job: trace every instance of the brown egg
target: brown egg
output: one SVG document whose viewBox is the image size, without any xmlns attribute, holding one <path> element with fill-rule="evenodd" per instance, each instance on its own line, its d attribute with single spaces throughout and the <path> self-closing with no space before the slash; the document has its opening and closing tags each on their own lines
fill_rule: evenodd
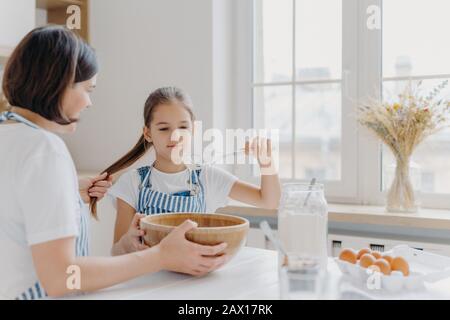
<svg viewBox="0 0 450 320">
<path fill-rule="evenodd" d="M 390 263 L 388 264 L 392 264 L 393 257 L 389 255 L 382 255 L 382 257 L 380 258 L 384 259 Z"/>
<path fill-rule="evenodd" d="M 369 266 L 373 265 L 376 260 L 371 254 L 367 253 L 366 253 L 362 255 L 359 261 L 360 266 L 364 268 L 368 268 Z"/>
<path fill-rule="evenodd" d="M 353 264 L 356 264 L 357 260 L 357 253 L 352 249 L 345 248 L 340 252 L 339 259 L 345 261 L 349 262 Z"/>
<path fill-rule="evenodd" d="M 375 266 L 378 266 L 382 274 L 383 273 L 385 275 L 390 275 L 391 271 L 391 267 L 387 261 L 383 259 L 377 259 L 374 263 Z"/>
<path fill-rule="evenodd" d="M 404 258 L 400 257 L 394 257 L 392 263 L 391 262 L 392 270 L 393 270 L 402 272 L 404 276 L 408 276 L 410 272 L 408 263 Z"/>
<path fill-rule="evenodd" d="M 380 259 L 382 257 L 380 253 L 376 251 L 372 251 L 371 253 L 376 259 Z"/>
<path fill-rule="evenodd" d="M 364 254 L 371 253 L 371 250 L 367 248 L 364 248 L 360 249 L 357 255 L 357 259 L 361 259 L 361 258 Z"/>
</svg>

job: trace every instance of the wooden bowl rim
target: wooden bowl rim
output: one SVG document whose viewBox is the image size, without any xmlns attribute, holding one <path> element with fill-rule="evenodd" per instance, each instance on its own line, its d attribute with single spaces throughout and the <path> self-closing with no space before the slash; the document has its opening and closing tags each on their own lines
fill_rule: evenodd
<svg viewBox="0 0 450 320">
<path fill-rule="evenodd" d="M 201 232 L 205 232 L 217 230 L 226 231 L 235 231 L 236 229 L 247 228 L 249 227 L 249 220 L 243 217 L 225 214 L 215 213 L 183 213 L 166 213 L 155 215 L 150 215 L 141 219 L 141 227 L 143 223 L 145 226 L 150 226 L 157 229 L 164 230 L 170 230 L 175 228 L 178 226 L 172 226 L 155 223 L 147 221 L 145 221 L 154 217 L 168 216 L 179 215 L 193 215 L 214 216 L 218 216 L 242 220 L 242 223 L 230 226 L 206 227 L 197 227 L 192 230 L 188 231 L 188 233 L 200 231 Z"/>
</svg>

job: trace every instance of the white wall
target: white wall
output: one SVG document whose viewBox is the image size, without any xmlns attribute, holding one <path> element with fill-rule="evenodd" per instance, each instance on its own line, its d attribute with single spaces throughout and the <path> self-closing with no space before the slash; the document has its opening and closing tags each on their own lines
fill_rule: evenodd
<svg viewBox="0 0 450 320">
<path fill-rule="evenodd" d="M 234 45 L 234 34 L 233 11 L 233 0 L 213 0 L 212 17 L 213 17 L 212 26 L 213 31 L 212 40 L 212 51 L 213 59 L 212 63 L 213 77 L 213 102 L 212 106 L 213 116 L 213 123 L 215 127 L 224 130 L 232 125 L 233 115 L 235 109 L 233 105 L 234 99 L 233 82 L 233 78 L 236 74 L 233 61 Z"/>
<path fill-rule="evenodd" d="M 28 32 L 34 28 L 35 24 L 35 0 L 0 0 L 0 46 L 15 47 L 18 43 Z"/>
<path fill-rule="evenodd" d="M 47 10 L 38 8 L 36 8 L 36 13 L 35 17 L 36 21 L 36 27 L 38 27 L 46 25 L 48 22 L 48 17 Z"/>
<path fill-rule="evenodd" d="M 30 30 L 34 28 L 35 22 L 35 0 L 0 0 L 0 85 L 2 81 L 4 69 L 7 59 L 12 50 L 18 43 Z M 3 99 L 1 99 L 2 93 L 0 87 L 0 112 L 4 105 Z"/>
<path fill-rule="evenodd" d="M 230 41 L 227 29 L 232 24 L 225 18 L 221 18 L 221 11 L 213 8 L 213 0 L 135 0 L 131 1 L 117 0 L 92 0 L 90 4 L 90 21 L 91 43 L 97 52 L 101 68 L 96 89 L 93 95 L 94 107 L 85 112 L 76 134 L 65 138 L 79 171 L 99 171 L 123 154 L 134 145 L 140 134 L 143 123 L 143 105 L 149 93 L 158 87 L 168 85 L 178 86 L 186 90 L 192 97 L 197 118 L 203 121 L 204 129 L 213 126 L 214 122 L 225 125 L 227 111 L 222 111 L 231 103 L 225 100 L 230 93 L 225 91 L 231 88 L 228 68 L 231 63 L 229 49 L 222 41 Z M 216 1 L 222 9 L 226 7 L 226 0 Z"/>
</svg>

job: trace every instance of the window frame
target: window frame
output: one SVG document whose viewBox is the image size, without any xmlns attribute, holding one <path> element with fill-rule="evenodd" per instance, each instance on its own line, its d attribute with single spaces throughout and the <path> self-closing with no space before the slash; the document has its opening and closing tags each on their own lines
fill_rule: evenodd
<svg viewBox="0 0 450 320">
<path fill-rule="evenodd" d="M 367 27 L 368 7 L 372 5 L 378 6 L 382 12 L 382 0 L 342 0 L 342 23 L 342 89 L 341 176 L 341 181 L 324 181 L 326 195 L 329 202 L 368 205 L 384 205 L 386 192 L 382 192 L 382 144 L 367 131 L 357 123 L 356 117 L 348 116 L 356 113 L 356 106 L 369 98 L 382 99 L 382 86 L 384 81 L 401 80 L 400 77 L 382 77 L 382 29 L 369 30 Z M 234 85 L 235 97 L 234 122 L 237 128 L 249 129 L 254 127 L 253 90 L 253 52 L 254 44 L 253 25 L 254 19 L 253 0 L 242 1 L 236 0 L 234 4 L 235 16 L 235 72 Z M 420 193 L 420 199 L 423 207 L 445 209 L 450 208 L 450 198 L 449 194 L 427 193 Z M 234 173 L 250 182 L 259 183 L 248 166 L 234 166 Z M 407 77 L 407 79 L 416 79 L 441 78 L 448 75 L 426 75 L 415 77 Z M 282 179 L 282 182 L 306 182 L 301 180 L 291 179 Z M 277 85 L 293 85 L 293 82 L 277 83 Z M 293 28 L 293 41 L 295 41 L 295 22 Z M 295 53 L 292 60 L 295 68 Z M 255 84 L 260 87 L 265 84 Z"/>
</svg>

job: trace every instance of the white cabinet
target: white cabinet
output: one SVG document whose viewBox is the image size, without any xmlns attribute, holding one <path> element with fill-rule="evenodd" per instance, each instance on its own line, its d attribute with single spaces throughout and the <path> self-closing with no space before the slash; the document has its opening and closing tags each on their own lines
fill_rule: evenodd
<svg viewBox="0 0 450 320">
<path fill-rule="evenodd" d="M 265 237 L 261 230 L 260 230 L 256 228 L 250 228 L 247 237 L 247 241 L 246 246 L 264 249 L 266 244 L 265 243 Z"/>
<path fill-rule="evenodd" d="M 275 250 L 274 246 L 273 245 L 265 236 L 262 231 L 258 228 L 250 228 L 249 231 L 247 238 L 247 242 L 246 246 L 251 247 L 253 247 L 263 249 Z M 277 237 L 277 231 L 273 230 L 274 233 Z"/>
<path fill-rule="evenodd" d="M 405 239 L 405 240 L 374 237 L 363 237 L 351 235 L 335 234 L 330 233 L 328 236 L 328 255 L 334 257 L 338 256 L 342 248 L 351 248 L 358 249 L 367 247 L 377 251 L 387 251 L 391 249 L 395 246 L 405 244 L 411 247 L 429 252 L 447 256 L 450 256 L 450 245 L 448 244 L 429 242 L 417 241 Z M 271 242 L 266 238 L 261 230 L 257 228 L 250 228 L 247 239 L 247 246 L 257 248 L 275 250 Z M 275 229 L 274 232 L 276 234 Z"/>
</svg>

